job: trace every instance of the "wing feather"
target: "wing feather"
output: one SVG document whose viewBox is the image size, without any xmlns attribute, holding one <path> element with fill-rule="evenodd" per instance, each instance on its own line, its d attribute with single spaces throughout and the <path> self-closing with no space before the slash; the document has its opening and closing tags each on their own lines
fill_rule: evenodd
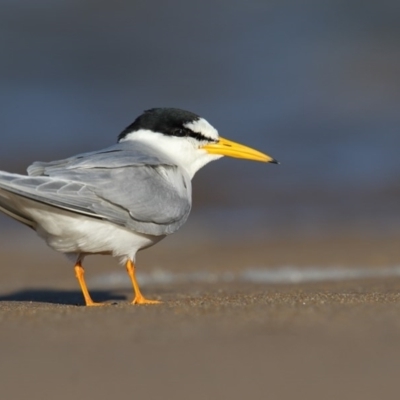
<svg viewBox="0 0 400 400">
<path fill-rule="evenodd" d="M 143 146 L 139 148 L 121 143 L 103 151 L 88 153 L 62 160 L 48 163 L 34 163 L 28 170 L 29 176 L 4 173 L 0 172 L 0 188 L 45 204 L 93 217 L 107 220 L 145 234 L 164 235 L 174 232 L 187 220 L 191 207 L 191 179 L 178 167 L 152 150 Z"/>
<path fill-rule="evenodd" d="M 128 166 L 160 165 L 164 164 L 172 166 L 174 164 L 170 160 L 157 153 L 155 150 L 148 146 L 138 143 L 133 144 L 128 142 L 122 142 L 102 150 L 76 155 L 66 159 L 47 162 L 35 162 L 29 166 L 27 171 L 30 176 L 52 175 L 66 170 L 80 168 L 90 169 L 91 168 L 118 168 Z"/>
</svg>

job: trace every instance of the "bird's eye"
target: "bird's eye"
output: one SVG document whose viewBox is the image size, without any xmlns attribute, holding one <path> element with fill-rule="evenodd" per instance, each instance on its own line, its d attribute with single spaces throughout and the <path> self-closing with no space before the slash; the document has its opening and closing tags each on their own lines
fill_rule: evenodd
<svg viewBox="0 0 400 400">
<path fill-rule="evenodd" d="M 173 134 L 174 136 L 183 137 L 188 135 L 187 130 L 185 129 L 179 128 L 177 128 L 173 130 Z"/>
</svg>

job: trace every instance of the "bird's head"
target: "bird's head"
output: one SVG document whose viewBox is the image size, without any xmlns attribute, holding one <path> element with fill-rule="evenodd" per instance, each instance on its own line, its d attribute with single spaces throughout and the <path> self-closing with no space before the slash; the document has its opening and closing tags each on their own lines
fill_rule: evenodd
<svg viewBox="0 0 400 400">
<path fill-rule="evenodd" d="M 158 150 L 169 157 L 172 161 L 186 170 L 191 178 L 203 166 L 209 162 L 225 156 L 253 160 L 270 163 L 278 163 L 275 159 L 256 150 L 220 137 L 217 130 L 204 119 L 194 113 L 174 108 L 154 108 L 146 111 L 141 115 L 119 135 L 118 142 L 129 140 L 142 142 Z"/>
</svg>

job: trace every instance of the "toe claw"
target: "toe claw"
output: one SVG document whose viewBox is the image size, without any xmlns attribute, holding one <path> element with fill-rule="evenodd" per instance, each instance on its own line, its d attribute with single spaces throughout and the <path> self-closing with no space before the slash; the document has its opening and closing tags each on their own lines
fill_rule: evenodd
<svg viewBox="0 0 400 400">
<path fill-rule="evenodd" d="M 147 304 L 162 304 L 162 301 L 154 300 L 149 300 L 143 297 L 136 297 L 132 302 L 132 304 L 144 305 Z"/>
</svg>

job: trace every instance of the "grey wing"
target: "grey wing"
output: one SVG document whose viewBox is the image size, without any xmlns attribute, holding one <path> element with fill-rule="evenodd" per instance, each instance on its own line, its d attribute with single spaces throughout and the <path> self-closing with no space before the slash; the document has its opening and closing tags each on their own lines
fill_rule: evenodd
<svg viewBox="0 0 400 400">
<path fill-rule="evenodd" d="M 62 171 L 80 168 L 84 169 L 97 168 L 118 168 L 128 166 L 161 165 L 174 165 L 171 161 L 164 156 L 158 153 L 150 147 L 139 143 L 133 143 L 126 141 L 114 145 L 102 150 L 76 155 L 66 159 L 47 162 L 35 162 L 29 166 L 27 171 L 29 176 L 35 176 L 48 175 L 46 176 L 56 175 Z"/>
<path fill-rule="evenodd" d="M 174 232 L 186 221 L 191 209 L 191 180 L 175 166 L 157 165 L 159 166 L 136 166 L 116 168 L 110 168 L 78 169 L 65 171 L 59 174 L 64 178 L 76 182 L 90 182 L 89 188 L 96 196 L 99 201 L 93 203 L 90 209 L 98 214 L 103 215 L 109 212 L 109 205 L 120 208 L 127 213 L 126 220 L 126 226 L 143 233 L 157 235 L 162 235 Z M 121 218 L 120 213 L 113 218 Z"/>
<path fill-rule="evenodd" d="M 191 208 L 191 183 L 189 177 L 175 165 L 161 164 L 162 160 L 155 154 L 147 154 L 143 151 L 139 158 L 132 155 L 138 151 L 119 147 L 115 151 L 88 153 L 82 156 L 38 166 L 34 163 L 31 172 L 31 177 L 5 173 L 0 173 L 0 188 L 49 205 L 93 217 L 107 220 L 145 234 L 164 235 L 175 232 L 186 221 Z M 154 165 L 148 165 L 146 158 L 151 161 Z"/>
<path fill-rule="evenodd" d="M 0 171 L 0 190 L 16 194 L 23 197 L 45 204 L 61 208 L 67 210 L 96 217 L 101 217 L 90 211 L 91 204 L 97 200 L 93 192 L 89 190 L 87 185 L 78 182 L 74 182 L 42 176 L 38 177 L 32 177 L 9 173 Z"/>
</svg>

